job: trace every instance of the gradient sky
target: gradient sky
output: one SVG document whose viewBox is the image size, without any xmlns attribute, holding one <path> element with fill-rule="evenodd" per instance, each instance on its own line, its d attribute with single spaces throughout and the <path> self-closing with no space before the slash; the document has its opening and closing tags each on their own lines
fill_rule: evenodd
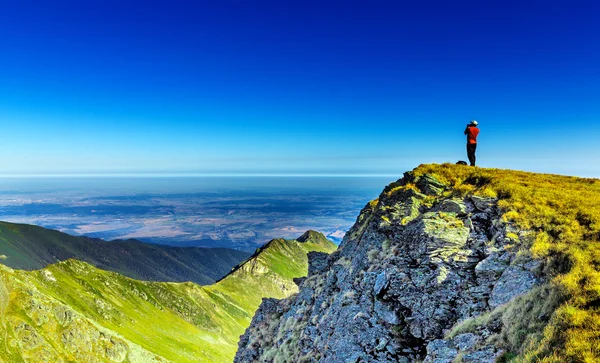
<svg viewBox="0 0 600 363">
<path fill-rule="evenodd" d="M 262 173 L 397 174 L 423 163 L 466 160 L 463 130 L 469 119 L 479 119 L 481 128 L 478 154 L 480 166 L 509 168 L 600 177 L 600 1 L 227 1 L 54 1 L 0 0 L 0 174 L 75 173 Z"/>
</svg>

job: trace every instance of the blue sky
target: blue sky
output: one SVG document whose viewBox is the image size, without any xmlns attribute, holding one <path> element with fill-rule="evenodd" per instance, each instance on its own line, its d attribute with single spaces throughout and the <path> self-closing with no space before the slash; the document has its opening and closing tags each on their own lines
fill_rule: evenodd
<svg viewBox="0 0 600 363">
<path fill-rule="evenodd" d="M 480 166 L 509 168 L 600 177 L 600 26 L 600 3 L 593 1 L 194 1 L 0 1 L 0 124 L 2 132 L 0 174 L 93 173 L 189 173 L 398 174 L 421 163 L 465 160 L 463 128 L 470 119 L 479 119 L 481 127 L 478 155 Z"/>
</svg>

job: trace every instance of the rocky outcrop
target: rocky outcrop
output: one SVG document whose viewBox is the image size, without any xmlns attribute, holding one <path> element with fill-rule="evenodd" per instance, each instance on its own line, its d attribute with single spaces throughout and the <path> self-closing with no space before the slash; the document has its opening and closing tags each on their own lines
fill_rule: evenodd
<svg viewBox="0 0 600 363">
<path fill-rule="evenodd" d="M 412 173 L 406 173 L 404 178 L 385 188 L 379 199 L 370 203 L 363 209 L 337 251 L 329 256 L 317 253 L 309 253 L 309 276 L 295 281 L 299 284 L 299 293 L 284 300 L 266 299 L 258 310 L 250 326 L 241 338 L 235 362 L 463 362 L 493 362 L 504 353 L 498 341 L 504 327 L 500 318 L 502 309 L 516 297 L 526 293 L 543 282 L 540 263 L 515 249 L 515 238 L 527 238 L 528 233 L 503 222 L 495 199 L 477 197 L 455 198 L 445 185 L 428 174 L 417 179 Z"/>
</svg>

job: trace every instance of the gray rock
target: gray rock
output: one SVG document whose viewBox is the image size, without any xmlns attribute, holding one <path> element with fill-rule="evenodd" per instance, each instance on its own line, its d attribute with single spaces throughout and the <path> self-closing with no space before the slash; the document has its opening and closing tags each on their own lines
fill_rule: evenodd
<svg viewBox="0 0 600 363">
<path fill-rule="evenodd" d="M 470 333 L 465 333 L 467 334 L 461 334 L 455 337 L 453 340 L 454 345 L 461 351 L 467 351 L 472 350 L 475 345 L 477 344 L 480 339 L 480 337 L 474 334 Z"/>
<path fill-rule="evenodd" d="M 32 350 L 44 344 L 47 344 L 45 340 L 36 330 L 36 329 L 26 323 L 21 323 L 15 328 L 14 332 L 17 339 L 17 343 L 22 350 Z"/>
<path fill-rule="evenodd" d="M 495 363 L 500 355 L 504 352 L 500 350 L 497 350 L 493 347 L 488 347 L 484 349 L 474 352 L 467 354 L 462 357 L 462 362 L 467 363 Z"/>
<path fill-rule="evenodd" d="M 429 218 L 423 218 L 418 227 L 430 238 L 425 244 L 421 243 L 421 246 L 427 249 L 429 255 L 433 257 L 438 257 L 444 260 L 451 255 L 457 252 L 466 245 L 470 230 L 465 227 L 459 219 L 453 220 L 449 217 L 446 217 L 451 220 L 441 218 L 437 216 L 426 216 Z"/>
<path fill-rule="evenodd" d="M 57 305 L 54 309 L 54 311 L 55 317 L 59 324 L 63 326 L 67 326 L 72 322 L 75 317 L 74 313 L 71 309 L 64 305 Z"/>
<path fill-rule="evenodd" d="M 426 348 L 427 354 L 426 358 L 424 359 L 424 363 L 452 363 L 454 359 L 458 356 L 458 350 L 452 346 L 449 342 L 445 340 L 437 339 L 429 343 Z"/>
<path fill-rule="evenodd" d="M 378 297 L 381 297 L 385 292 L 389 286 L 390 283 L 389 278 L 385 271 L 383 271 L 377 275 L 373 289 L 374 295 Z"/>
<path fill-rule="evenodd" d="M 322 252 L 317 252 L 313 251 L 308 253 L 307 258 L 308 256 L 308 276 L 312 276 L 324 271 L 328 268 L 328 260 L 329 254 Z"/>
<path fill-rule="evenodd" d="M 464 222 L 465 227 L 469 228 L 470 231 L 473 231 L 474 227 L 474 225 L 471 219 L 472 218 L 466 217 L 468 218 L 465 218 L 463 222 Z"/>
<path fill-rule="evenodd" d="M 514 298 L 523 294 L 529 291 L 539 282 L 534 273 L 519 266 L 511 265 L 505 270 L 493 289 L 489 301 L 489 305 L 493 308 L 508 302 Z"/>
<path fill-rule="evenodd" d="M 425 174 L 419 178 L 415 184 L 421 191 L 427 195 L 439 195 L 446 189 L 446 185 L 442 183 L 434 177 L 428 174 Z"/>
<path fill-rule="evenodd" d="M 384 350 L 388 343 L 388 341 L 386 338 L 382 338 L 379 342 L 375 349 L 378 351 Z"/>
<path fill-rule="evenodd" d="M 471 199 L 474 205 L 479 211 L 489 213 L 491 212 L 496 203 L 495 199 L 491 198 L 486 198 L 482 197 L 472 196 Z"/>
<path fill-rule="evenodd" d="M 502 274 L 506 270 L 509 261 L 506 260 L 501 253 L 497 252 L 493 252 L 487 257 L 476 265 L 475 272 L 478 278 L 486 279 L 492 282 L 497 280 Z"/>
<path fill-rule="evenodd" d="M 377 317 L 388 324 L 392 325 L 397 325 L 399 322 L 398 318 L 393 310 L 385 304 L 378 300 L 374 304 L 374 310 Z"/>
<path fill-rule="evenodd" d="M 293 282 L 299 287 L 304 283 L 304 280 L 305 282 L 307 278 L 305 277 L 301 277 L 299 278 L 293 278 Z"/>
<path fill-rule="evenodd" d="M 121 340 L 112 336 L 109 340 L 109 344 L 106 345 L 105 352 L 106 356 L 113 362 L 123 362 L 127 356 L 128 350 L 127 345 Z"/>
<path fill-rule="evenodd" d="M 272 362 L 274 352 L 286 352 L 286 361 L 295 362 L 310 357 L 310 362 L 426 362 L 451 363 L 460 355 L 464 362 L 493 362 L 499 351 L 486 340 L 493 334 L 500 334 L 504 328 L 501 322 L 493 327 L 489 325 L 446 341 L 442 338 L 455 324 L 491 311 L 494 307 L 528 291 L 538 282 L 535 273 L 539 273 L 541 264 L 521 258 L 519 264 L 515 263 L 514 252 L 505 250 L 505 230 L 495 200 L 488 198 L 449 199 L 442 196 L 447 187 L 427 174 L 417 179 L 409 173 L 401 180 L 388 186 L 380 196 L 377 208 L 367 205 L 361 212 L 355 224 L 347 233 L 337 252 L 327 257 L 319 254 L 311 255 L 309 269 L 310 278 L 300 283 L 299 293 L 282 301 L 266 299 L 258 310 L 250 326 L 240 340 L 235 362 Z M 411 189 L 397 188 L 413 182 L 427 197 Z"/>
<path fill-rule="evenodd" d="M 462 249 L 455 254 L 452 258 L 450 263 L 455 266 L 464 268 L 465 269 L 472 269 L 476 267 L 480 262 L 479 251 L 472 249 L 465 250 L 467 249 Z"/>
<path fill-rule="evenodd" d="M 490 215 L 486 212 L 477 212 L 479 213 L 474 213 L 471 215 L 471 219 L 475 221 L 482 222 L 486 222 L 490 220 Z"/>
<path fill-rule="evenodd" d="M 459 216 L 465 216 L 466 214 L 466 207 L 463 201 L 456 199 L 447 199 L 442 202 L 440 207 L 439 210 L 444 212 L 455 213 Z"/>
</svg>

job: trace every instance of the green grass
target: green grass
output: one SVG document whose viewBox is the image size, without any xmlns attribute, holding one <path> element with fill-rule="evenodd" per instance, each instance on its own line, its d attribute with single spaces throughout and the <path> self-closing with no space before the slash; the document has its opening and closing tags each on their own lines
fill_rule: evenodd
<svg viewBox="0 0 600 363">
<path fill-rule="evenodd" d="M 231 362 L 235 354 L 238 339 L 250 322 L 263 297 L 286 297 L 298 290 L 290 279 L 305 275 L 307 271 L 307 252 L 315 250 L 331 252 L 336 248 L 331 242 L 305 242 L 274 240 L 225 278 L 211 286 L 201 286 L 191 283 L 170 283 L 138 281 L 119 274 L 98 269 L 84 262 L 69 260 L 51 265 L 40 271 L 21 271 L 0 267 L 0 321 L 2 325 L 0 343 L 0 361 L 17 362 L 28 356 L 42 356 L 51 361 L 80 361 L 74 353 L 65 348 L 62 337 L 69 332 L 73 324 L 64 326 L 58 323 L 56 309 L 72 309 L 80 318 L 77 324 L 86 327 L 78 333 L 84 341 L 86 335 L 93 335 L 97 326 L 119 336 L 125 343 L 137 347 L 146 355 L 151 353 L 174 362 Z M 46 343 L 47 348 L 23 349 L 13 344 L 16 340 L 31 341 L 14 332 L 21 323 L 29 324 Z M 99 351 L 106 348 L 92 342 L 87 345 Z"/>
<path fill-rule="evenodd" d="M 136 279 L 156 281 L 171 281 L 176 282 L 191 281 L 201 284 L 211 284 L 229 272 L 231 268 L 249 256 L 246 252 L 220 248 L 185 248 L 148 244 L 133 240 L 107 242 L 99 239 L 70 235 L 53 230 L 31 225 L 0 222 L 0 261 L 11 268 L 30 270 L 43 268 L 50 264 L 73 258 L 87 262 L 99 268 L 120 273 Z"/>
<path fill-rule="evenodd" d="M 416 176 L 430 174 L 451 187 L 445 194 L 462 197 L 472 195 L 497 197 L 506 222 L 513 223 L 522 230 L 533 232 L 534 238 L 528 238 L 511 235 L 516 247 L 536 258 L 546 260 L 544 274 L 550 279 L 545 297 L 523 298 L 517 300 L 507 318 L 512 314 L 512 324 L 519 328 L 513 331 L 509 329 L 504 338 L 506 345 L 518 355 L 513 361 L 524 362 L 600 362 L 600 180 L 545 174 L 539 174 L 508 170 L 475 168 L 457 165 L 444 164 L 440 165 L 422 165 L 413 171 Z M 555 302 L 547 324 L 536 323 L 541 318 L 529 315 L 527 311 L 542 311 L 550 298 Z"/>
</svg>

